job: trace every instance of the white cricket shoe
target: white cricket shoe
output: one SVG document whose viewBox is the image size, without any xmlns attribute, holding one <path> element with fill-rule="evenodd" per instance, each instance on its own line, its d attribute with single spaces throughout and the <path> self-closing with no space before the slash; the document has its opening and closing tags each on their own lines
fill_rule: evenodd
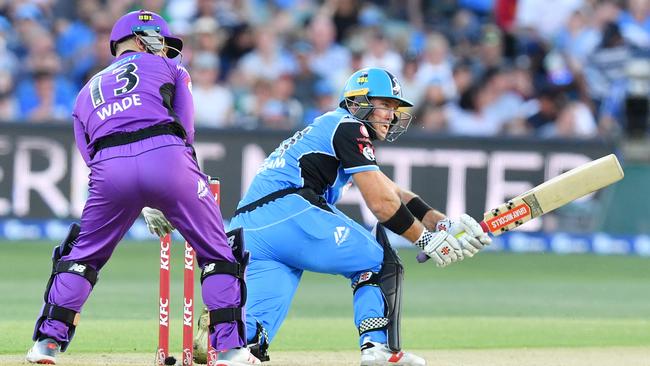
<svg viewBox="0 0 650 366">
<path fill-rule="evenodd" d="M 219 352 L 217 355 L 217 365 L 240 366 L 256 365 L 260 365 L 261 361 L 251 353 L 249 349 L 245 347 L 239 348 L 234 348 L 227 351 Z"/>
<path fill-rule="evenodd" d="M 26 356 L 26 361 L 31 363 L 42 364 L 47 364 L 56 365 L 56 356 L 60 351 L 60 347 L 59 343 L 55 340 L 51 338 L 44 338 L 36 342 L 29 350 Z"/>
<path fill-rule="evenodd" d="M 413 354 L 400 351 L 401 352 L 392 352 L 385 343 L 384 344 L 373 342 L 365 342 L 361 348 L 361 366 L 389 366 L 393 365 L 416 366 L 422 366 L 426 365 L 426 361 L 422 358 Z"/>
</svg>

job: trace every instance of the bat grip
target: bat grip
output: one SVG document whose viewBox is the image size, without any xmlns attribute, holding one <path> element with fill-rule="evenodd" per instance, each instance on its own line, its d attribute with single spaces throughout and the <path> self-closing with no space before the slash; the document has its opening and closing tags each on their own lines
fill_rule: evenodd
<svg viewBox="0 0 650 366">
<path fill-rule="evenodd" d="M 422 252 L 420 252 L 417 256 L 417 260 L 419 263 L 423 263 L 429 260 L 430 258 L 426 253 Z M 484 232 L 487 233 L 489 232 L 487 224 L 483 221 L 479 223 Z M 465 233 L 461 232 L 456 235 L 456 237 L 458 237 Z"/>
</svg>

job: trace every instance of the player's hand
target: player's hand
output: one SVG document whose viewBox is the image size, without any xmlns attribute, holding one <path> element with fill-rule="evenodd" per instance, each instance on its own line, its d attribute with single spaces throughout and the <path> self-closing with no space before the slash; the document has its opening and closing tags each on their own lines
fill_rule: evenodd
<svg viewBox="0 0 650 366">
<path fill-rule="evenodd" d="M 488 234 L 484 232 L 479 223 L 467 214 L 462 214 L 458 220 L 453 220 L 446 218 L 439 221 L 436 226 L 436 231 L 446 231 L 457 239 L 465 256 L 472 257 L 480 250 L 491 243 L 492 241 Z"/>
<path fill-rule="evenodd" d="M 480 224 L 473 218 L 466 214 L 462 214 L 458 220 L 462 227 L 464 232 L 473 238 L 469 242 L 477 251 L 482 249 L 486 246 L 492 244 L 492 238 L 485 232 L 483 230 Z"/>
<path fill-rule="evenodd" d="M 462 250 L 457 239 L 446 231 L 431 232 L 425 229 L 420 238 L 415 243 L 424 253 L 435 261 L 438 267 L 444 267 L 454 262 L 460 261 L 464 259 Z"/>
<path fill-rule="evenodd" d="M 167 220 L 162 212 L 154 208 L 144 207 L 142 211 L 144 218 L 148 228 L 151 233 L 160 237 L 170 233 L 175 229 L 168 220 Z"/>
</svg>

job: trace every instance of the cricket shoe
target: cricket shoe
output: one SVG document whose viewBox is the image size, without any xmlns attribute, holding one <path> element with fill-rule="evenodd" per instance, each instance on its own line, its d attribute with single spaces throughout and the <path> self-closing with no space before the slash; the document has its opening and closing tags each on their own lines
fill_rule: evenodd
<svg viewBox="0 0 650 366">
<path fill-rule="evenodd" d="M 56 356 L 60 351 L 60 347 L 59 343 L 55 340 L 51 338 L 43 338 L 45 339 L 38 340 L 28 352 L 25 360 L 31 363 L 42 364 L 56 364 Z"/>
<path fill-rule="evenodd" d="M 422 358 L 413 354 L 400 351 L 401 352 L 393 352 L 384 344 L 373 342 L 365 342 L 361 348 L 361 366 L 389 366 L 393 365 L 414 366 L 422 366 L 426 365 L 426 361 Z"/>
<path fill-rule="evenodd" d="M 249 349 L 245 347 L 241 347 L 239 348 L 234 348 L 226 351 L 218 352 L 216 365 L 218 366 L 222 365 L 227 366 L 242 366 L 257 365 L 261 365 L 261 361 L 251 353 Z"/>
</svg>

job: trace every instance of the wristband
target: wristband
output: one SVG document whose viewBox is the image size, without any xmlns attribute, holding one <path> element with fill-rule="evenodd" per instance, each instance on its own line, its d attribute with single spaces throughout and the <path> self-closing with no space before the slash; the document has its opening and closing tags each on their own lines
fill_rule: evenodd
<svg viewBox="0 0 650 366">
<path fill-rule="evenodd" d="M 424 217 L 429 210 L 434 210 L 427 203 L 418 196 L 413 197 L 406 205 L 407 209 L 419 220 L 422 221 Z"/>
<path fill-rule="evenodd" d="M 406 206 L 402 203 L 398 209 L 393 216 L 386 221 L 381 223 L 387 228 L 398 235 L 402 235 L 415 222 L 415 218 Z"/>
</svg>

